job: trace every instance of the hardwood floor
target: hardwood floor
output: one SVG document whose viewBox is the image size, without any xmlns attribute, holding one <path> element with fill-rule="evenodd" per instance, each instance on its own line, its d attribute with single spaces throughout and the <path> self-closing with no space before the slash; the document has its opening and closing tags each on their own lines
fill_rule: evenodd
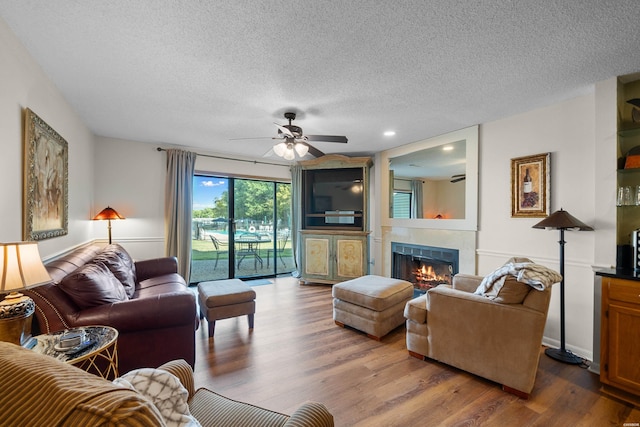
<svg viewBox="0 0 640 427">
<path fill-rule="evenodd" d="M 378 342 L 357 331 L 336 326 L 332 319 L 331 287 L 326 285 L 299 285 L 294 278 L 277 278 L 272 285 L 257 286 L 255 329 L 249 333 L 246 316 L 217 321 L 214 339 L 208 339 L 206 322 L 197 330 L 196 387 L 206 387 L 228 397 L 289 414 L 307 399 L 324 403 L 333 414 L 337 426 L 606 426 L 640 425 L 640 409 L 601 394 L 598 377 L 585 369 L 555 361 L 542 354 L 535 387 L 529 400 L 523 400 L 502 391 L 499 385 L 435 361 L 421 361 L 410 356 L 406 350 L 404 325 L 398 328 Z"/>
</svg>

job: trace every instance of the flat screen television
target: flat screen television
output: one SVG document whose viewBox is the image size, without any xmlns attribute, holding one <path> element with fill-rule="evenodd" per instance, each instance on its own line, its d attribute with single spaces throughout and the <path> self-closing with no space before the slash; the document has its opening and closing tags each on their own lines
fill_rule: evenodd
<svg viewBox="0 0 640 427">
<path fill-rule="evenodd" d="M 343 169 L 327 169 L 307 170 L 303 171 L 303 191 L 304 209 L 303 214 L 306 228 L 327 228 L 363 230 L 363 220 L 362 216 L 364 200 L 363 185 L 363 168 L 345 168 Z"/>
</svg>

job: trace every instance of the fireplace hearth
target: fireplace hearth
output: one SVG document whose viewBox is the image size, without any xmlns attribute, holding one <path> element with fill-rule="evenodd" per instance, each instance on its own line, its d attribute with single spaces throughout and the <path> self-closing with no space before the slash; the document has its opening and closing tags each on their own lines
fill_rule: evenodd
<svg viewBox="0 0 640 427">
<path fill-rule="evenodd" d="M 414 287 L 414 294 L 419 295 L 436 286 L 443 284 L 451 284 L 453 276 L 458 272 L 459 254 L 457 249 L 392 242 L 392 277 L 408 281 L 412 283 Z"/>
</svg>

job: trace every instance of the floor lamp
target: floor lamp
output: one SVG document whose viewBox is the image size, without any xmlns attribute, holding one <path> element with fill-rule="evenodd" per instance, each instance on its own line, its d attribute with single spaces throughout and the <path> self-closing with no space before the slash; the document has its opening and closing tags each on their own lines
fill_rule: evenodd
<svg viewBox="0 0 640 427">
<path fill-rule="evenodd" d="M 564 232 L 566 230 L 593 231 L 593 228 L 583 223 L 562 209 L 560 209 L 532 227 L 542 229 L 556 229 L 560 231 L 560 274 L 562 278 L 560 285 L 561 326 L 561 346 L 559 349 L 549 348 L 545 350 L 545 354 L 550 357 L 559 361 L 570 364 L 581 364 L 581 359 L 565 349 L 565 313 L 564 290 L 565 277 L 564 270 L 564 244 L 565 246 Z"/>
<path fill-rule="evenodd" d="M 97 215 L 92 220 L 108 220 L 108 234 L 109 244 L 113 243 L 112 242 L 111 225 L 111 220 L 126 219 L 121 216 L 118 212 L 108 206 L 108 207 L 104 209 Z"/>
</svg>

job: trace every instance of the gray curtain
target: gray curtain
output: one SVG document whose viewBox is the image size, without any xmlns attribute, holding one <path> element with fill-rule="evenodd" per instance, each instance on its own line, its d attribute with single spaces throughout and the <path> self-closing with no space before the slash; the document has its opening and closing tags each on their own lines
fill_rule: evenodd
<svg viewBox="0 0 640 427">
<path fill-rule="evenodd" d="M 175 149 L 167 149 L 167 170 L 165 186 L 165 252 L 167 256 L 176 256 L 178 260 L 178 271 L 189 284 L 190 275 L 192 230 L 193 177 L 197 153 Z"/>
<path fill-rule="evenodd" d="M 423 184 L 421 180 L 411 180 L 411 208 L 412 206 L 411 218 L 423 218 Z"/>
<path fill-rule="evenodd" d="M 298 165 L 292 165 L 291 170 L 292 184 L 291 182 L 292 206 L 292 222 L 291 226 L 292 230 L 291 236 L 293 255 L 296 266 L 299 269 L 301 265 L 300 252 L 300 237 L 298 232 L 302 225 L 302 167 Z M 293 275 L 296 277 L 300 277 L 299 271 L 295 271 Z"/>
</svg>

